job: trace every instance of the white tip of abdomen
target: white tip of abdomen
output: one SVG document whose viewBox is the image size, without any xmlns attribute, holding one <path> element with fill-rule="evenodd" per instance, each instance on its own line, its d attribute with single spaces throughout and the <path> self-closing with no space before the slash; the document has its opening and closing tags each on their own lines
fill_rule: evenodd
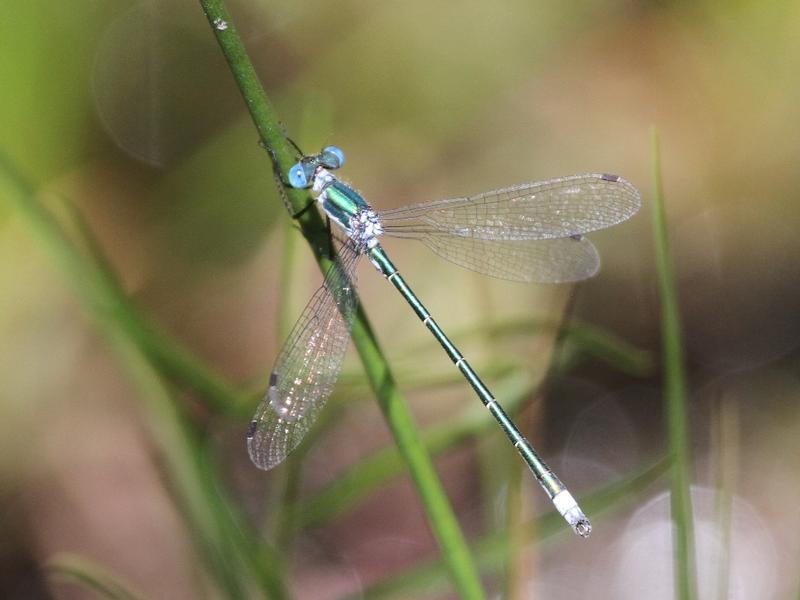
<svg viewBox="0 0 800 600">
<path fill-rule="evenodd" d="M 552 502 L 559 512 L 578 535 L 584 538 L 588 538 L 592 529 L 589 521 L 571 494 L 567 490 L 563 490 L 552 498 Z"/>
</svg>

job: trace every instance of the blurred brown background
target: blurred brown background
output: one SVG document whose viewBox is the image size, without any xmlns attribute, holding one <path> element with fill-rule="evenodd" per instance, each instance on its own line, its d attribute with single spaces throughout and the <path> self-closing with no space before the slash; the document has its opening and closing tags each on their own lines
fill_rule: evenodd
<svg viewBox="0 0 800 600">
<path fill-rule="evenodd" d="M 479 325 L 529 317 L 557 320 L 573 293 L 572 315 L 653 354 L 655 370 L 637 377 L 617 371 L 595 358 L 584 359 L 555 379 L 528 416 L 536 446 L 578 494 L 620 476 L 666 452 L 661 390 L 659 317 L 651 229 L 651 125 L 662 135 L 664 180 L 685 330 L 693 440 L 696 526 L 701 597 L 762 598 L 796 597 L 800 487 L 798 347 L 800 335 L 797 222 L 800 215 L 800 5 L 796 2 L 403 2 L 275 2 L 239 0 L 230 9 L 287 131 L 309 153 L 334 142 L 347 152 L 346 177 L 378 208 L 473 193 L 524 181 L 584 172 L 619 172 L 643 191 L 644 209 L 632 221 L 592 236 L 604 259 L 601 274 L 574 289 L 490 281 L 442 262 L 417 245 L 386 242 L 397 264 L 425 302 L 481 371 L 503 363 L 538 378 L 548 366 L 554 337 L 545 332 L 511 340 L 467 335 Z M 62 2 L 35 0 L 3 9 L 0 25 L 0 150 L 41 189 L 46 203 L 65 196 L 79 207 L 137 307 L 223 374 L 247 390 L 262 387 L 286 330 L 321 279 L 308 251 L 289 224 L 265 154 L 198 4 L 191 2 Z M 88 556 L 152 598 L 219 597 L 196 561 L 191 539 L 160 468 L 158 435 L 141 393 L 67 278 L 10 204 L 0 201 L 0 595 L 9 598 L 91 598 L 84 588 L 47 575 L 42 568 L 58 551 Z M 565 535 L 525 554 L 524 598 L 672 598 L 668 485 L 664 478 L 641 499 L 599 523 L 585 545 Z M 293 546 L 289 582 L 298 598 L 339 598 L 437 552 L 412 486 L 402 477 L 325 526 L 304 531 Z M 452 367 L 398 296 L 366 265 L 359 274 L 362 300 L 421 425 L 434 424 L 476 404 L 464 384 L 417 387 L 418 379 L 449 375 Z M 313 493 L 359 457 L 392 442 L 352 355 L 332 404 L 355 394 L 360 401 L 307 453 L 301 493 Z M 437 463 L 466 534 L 479 537 L 503 522 L 506 483 L 487 476 L 485 465 L 514 460 L 494 429 L 480 442 L 448 451 Z M 250 517 L 269 520 L 282 472 L 258 472 L 246 458 L 243 421 L 208 414 L 191 394 L 178 391 L 207 436 L 228 492 Z M 287 234 L 297 239 L 290 290 L 279 272 Z M 525 500 L 534 512 L 548 510 L 544 496 L 527 482 Z M 727 489 L 729 530 L 719 533 L 720 488 Z"/>
</svg>

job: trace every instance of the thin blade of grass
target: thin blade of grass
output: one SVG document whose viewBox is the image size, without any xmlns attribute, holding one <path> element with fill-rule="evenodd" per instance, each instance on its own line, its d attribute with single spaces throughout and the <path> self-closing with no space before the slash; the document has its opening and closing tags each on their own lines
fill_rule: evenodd
<svg viewBox="0 0 800 600">
<path fill-rule="evenodd" d="M 124 328 L 127 332 L 159 366 L 159 371 L 175 381 L 198 393 L 199 397 L 215 413 L 249 418 L 254 402 L 249 396 L 239 391 L 173 337 L 162 332 L 136 308 L 125 293 L 121 283 L 109 262 L 98 241 L 83 217 L 71 202 L 62 199 L 62 206 L 68 214 L 78 241 L 87 250 L 82 259 L 92 261 L 97 271 L 98 283 L 109 298 L 113 298 L 116 309 L 114 317 L 118 325 Z"/>
<path fill-rule="evenodd" d="M 67 553 L 62 553 L 56 555 L 47 562 L 46 571 L 52 576 L 79 584 L 98 595 L 113 600 L 141 600 L 144 596 L 127 583 L 123 583 L 121 579 L 104 567 L 89 559 L 78 555 Z"/>
<path fill-rule="evenodd" d="M 199 445 L 196 433 L 192 432 L 167 389 L 163 385 L 156 372 L 134 343 L 113 326 L 104 331 L 120 362 L 137 389 L 158 454 L 161 459 L 167 489 L 171 492 L 197 553 L 207 566 L 216 583 L 228 598 L 247 598 L 254 581 L 244 562 L 237 559 L 241 555 L 229 533 L 230 525 L 226 523 L 227 513 L 220 509 L 220 502 L 210 487 L 199 462 Z"/>
<path fill-rule="evenodd" d="M 696 566 L 691 495 L 691 454 L 688 422 L 687 393 L 679 304 L 671 253 L 664 198 L 658 135 L 653 130 L 652 140 L 654 189 L 653 206 L 653 225 L 658 284 L 661 303 L 661 321 L 664 377 L 669 443 L 669 453 L 671 460 L 671 510 L 674 527 L 673 545 L 675 564 L 675 589 L 682 600 L 689 600 L 697 597 Z"/>
<path fill-rule="evenodd" d="M 362 308 L 359 304 L 351 335 L 384 416 L 410 472 L 427 515 L 429 524 L 440 546 L 459 594 L 465 598 L 484 598 L 482 585 L 462 532 L 436 472 L 420 438 L 408 408 L 396 385 L 393 375 Z M 223 0 L 199 0 L 243 98 L 263 144 L 269 151 L 278 175 L 284 179 L 295 158 L 272 106 L 262 86 Z M 331 265 L 332 258 L 327 253 L 329 249 L 327 232 L 317 211 L 304 209 L 311 200 L 308 194 L 299 190 L 281 188 L 288 206 L 297 217 L 297 222 L 311 246 L 324 273 Z"/>
<path fill-rule="evenodd" d="M 284 554 L 279 549 L 256 538 L 253 534 L 253 529 L 229 497 L 217 474 L 221 472 L 221 467 L 215 461 L 215 447 L 209 440 L 201 438 L 197 446 L 198 471 L 208 497 L 214 510 L 223 535 L 231 544 L 232 558 L 247 566 L 250 573 L 256 581 L 261 592 L 268 597 L 277 599 L 290 597 L 283 580 L 286 567 Z"/>
<path fill-rule="evenodd" d="M 576 346 L 579 351 L 593 357 L 622 372 L 637 377 L 645 377 L 653 373 L 654 367 L 654 361 L 649 352 L 642 350 L 604 329 L 585 323 L 571 320 L 564 325 L 564 339 L 565 343 Z"/>
</svg>

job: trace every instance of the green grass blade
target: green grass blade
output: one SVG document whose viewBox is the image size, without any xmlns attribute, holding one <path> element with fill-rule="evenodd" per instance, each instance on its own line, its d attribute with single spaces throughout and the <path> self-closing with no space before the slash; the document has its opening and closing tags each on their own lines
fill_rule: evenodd
<svg viewBox="0 0 800 600">
<path fill-rule="evenodd" d="M 54 577 L 74 582 L 79 584 L 101 597 L 113 600 L 141 600 L 144 596 L 138 592 L 134 592 L 131 586 L 123 582 L 104 567 L 87 558 L 67 553 L 55 555 L 46 565 L 46 570 Z"/>
<path fill-rule="evenodd" d="M 247 564 L 233 559 L 244 554 L 236 545 L 236 540 L 225 534 L 231 530 L 225 512 L 218 510 L 217 499 L 201 472 L 193 434 L 187 426 L 172 394 L 160 379 L 155 361 L 144 352 L 126 324 L 123 315 L 129 314 L 121 306 L 125 301 L 110 283 L 106 272 L 75 248 L 52 216 L 37 199 L 33 185 L 20 176 L 7 160 L 0 156 L 0 196 L 9 202 L 23 218 L 87 308 L 89 314 L 95 321 L 137 389 L 158 451 L 163 458 L 168 482 L 179 501 L 180 510 L 199 555 L 204 559 L 209 573 L 229 598 L 246 598 L 252 574 L 245 568 Z M 271 597 L 283 597 L 280 573 L 270 572 L 269 577 L 256 577 L 257 581 L 273 581 L 279 583 L 268 590 Z M 271 569 L 273 564 L 265 563 L 260 569 Z"/>
<path fill-rule="evenodd" d="M 163 384 L 151 364 L 132 341 L 113 326 L 102 328 L 121 364 L 136 386 L 158 454 L 162 458 L 166 487 L 171 491 L 199 557 L 203 559 L 218 586 L 230 598 L 246 598 L 252 581 L 244 563 L 237 561 L 234 543 L 226 533 L 228 528 L 223 521 L 225 514 L 219 510 L 218 500 L 209 488 L 199 461 L 197 436 L 189 429 L 168 389 Z"/>
<path fill-rule="evenodd" d="M 177 340 L 159 330 L 135 307 L 125 293 L 120 282 L 93 233 L 81 214 L 70 201 L 62 201 L 63 206 L 68 213 L 79 242 L 86 250 L 86 255 L 92 260 L 108 296 L 115 298 L 117 309 L 116 320 L 159 366 L 159 371 L 191 390 L 195 391 L 211 410 L 217 413 L 249 418 L 254 402 L 247 394 L 243 394 L 205 364 Z"/>
<path fill-rule="evenodd" d="M 463 598 L 484 598 L 483 589 L 465 540 L 443 488 L 418 434 L 412 418 L 361 306 L 358 311 L 352 330 L 352 338 L 390 429 L 410 471 L 428 517 L 429 523 L 442 550 L 457 590 Z M 270 102 L 260 82 L 224 3 L 220 0 L 199 0 L 244 99 L 263 144 L 270 152 L 276 170 L 280 173 L 287 173 L 295 158 Z M 331 265 L 331 257 L 325 255 L 328 247 L 327 234 L 317 211 L 308 210 L 296 219 L 324 271 Z M 310 200 L 308 194 L 294 189 L 285 189 L 285 199 L 295 214 L 299 214 Z"/>
<path fill-rule="evenodd" d="M 604 485 L 590 493 L 579 496 L 580 503 L 591 515 L 595 523 L 614 512 L 634 503 L 642 493 L 669 469 L 669 460 L 662 459 L 614 482 Z M 360 591 L 357 597 L 372 600 L 395 598 L 412 598 L 436 595 L 446 591 L 446 571 L 441 559 L 423 562 Z M 482 572 L 499 573 L 504 567 L 507 554 L 507 532 L 499 531 L 484 537 L 473 545 L 473 550 Z M 524 526 L 530 537 L 535 536 L 538 542 L 547 542 L 570 533 L 563 525 L 563 519 L 555 510 L 534 519 Z"/>
<path fill-rule="evenodd" d="M 658 135 L 654 130 L 652 135 L 654 191 L 653 204 L 653 224 L 658 282 L 661 304 L 661 315 L 664 379 L 668 426 L 669 450 L 671 461 L 671 510 L 674 527 L 673 545 L 675 562 L 676 591 L 682 600 L 689 600 L 697 597 L 695 552 L 693 528 L 693 515 L 690 491 L 691 477 L 691 456 L 687 409 L 687 389 L 684 368 L 684 357 L 678 297 L 671 254 L 664 199 Z"/>
<path fill-rule="evenodd" d="M 230 545 L 231 556 L 227 560 L 232 559 L 245 566 L 263 594 L 270 598 L 280 599 L 290 597 L 284 582 L 285 565 L 282 553 L 276 548 L 257 539 L 250 524 L 246 522 L 241 513 L 228 496 L 217 475 L 222 469 L 214 459 L 216 448 L 206 440 L 201 439 L 197 445 L 198 470 L 201 481 L 205 489 L 205 493 L 215 514 L 215 521 L 219 524 L 221 534 Z"/>
<path fill-rule="evenodd" d="M 571 320 L 564 324 L 563 336 L 566 344 L 575 346 L 579 351 L 593 357 L 622 372 L 637 377 L 644 377 L 652 374 L 654 367 L 653 359 L 649 352 L 640 349 L 610 332 L 595 326 L 577 321 Z"/>
</svg>

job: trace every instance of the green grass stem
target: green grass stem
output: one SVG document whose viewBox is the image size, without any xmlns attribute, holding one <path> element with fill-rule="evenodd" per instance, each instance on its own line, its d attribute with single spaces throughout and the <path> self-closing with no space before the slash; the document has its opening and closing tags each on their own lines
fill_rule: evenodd
<svg viewBox="0 0 800 600">
<path fill-rule="evenodd" d="M 97 241 L 79 213 L 70 202 L 61 200 L 62 208 L 68 212 L 73 230 L 78 237 L 77 243 L 84 247 L 83 253 L 67 235 L 65 229 L 36 197 L 35 187 L 18 172 L 7 157 L 0 155 L 0 189 L 2 196 L 23 216 L 46 250 L 57 263 L 66 280 L 74 285 L 93 316 L 124 332 L 159 366 L 159 370 L 200 393 L 201 398 L 207 400 L 210 410 L 221 413 L 244 414 L 241 410 L 252 402 L 204 364 L 177 341 L 161 333 L 134 307 L 102 252 Z"/>
<path fill-rule="evenodd" d="M 484 594 L 480 580 L 464 538 L 438 476 L 418 434 L 409 410 L 399 392 L 392 374 L 361 306 L 352 327 L 352 337 L 366 372 L 393 436 L 408 467 L 427 514 L 429 523 L 440 546 L 458 592 L 464 598 L 483 598 Z M 241 93 L 264 146 L 268 150 L 279 173 L 285 174 L 296 159 L 269 100 L 259 80 L 225 4 L 220 0 L 199 0 Z M 308 210 L 296 219 L 324 272 L 331 266 L 331 257 L 327 256 L 328 236 L 317 211 Z M 284 189 L 285 199 L 294 214 L 300 213 L 310 201 L 309 195 L 301 190 Z"/>
<path fill-rule="evenodd" d="M 674 528 L 673 542 L 676 592 L 681 600 L 690 600 L 697 597 L 696 570 L 691 493 L 691 455 L 687 400 L 687 389 L 685 373 L 682 335 L 678 297 L 670 248 L 661 170 L 660 149 L 658 135 L 654 130 L 652 137 L 654 191 L 653 200 L 653 223 L 658 284 L 661 302 L 661 319 L 664 379 L 669 445 L 669 453 L 671 460 L 671 511 Z"/>
<path fill-rule="evenodd" d="M 95 593 L 99 597 L 115 600 L 140 600 L 144 598 L 142 594 L 134 591 L 130 585 L 122 582 L 118 576 L 112 573 L 102 566 L 87 558 L 69 553 L 56 554 L 49 560 L 46 566 L 46 570 L 51 576 L 76 583 Z"/>
<path fill-rule="evenodd" d="M 250 394 L 243 393 L 212 369 L 175 338 L 162 332 L 136 307 L 124 291 L 122 284 L 109 262 L 92 231 L 74 204 L 61 198 L 63 208 L 68 213 L 75 239 L 75 243 L 64 237 L 59 251 L 71 256 L 70 261 L 74 261 L 79 268 L 87 267 L 95 271 L 93 277 L 105 296 L 111 300 L 110 305 L 114 307 L 113 319 L 151 358 L 157 365 L 160 372 L 184 387 L 197 393 L 200 401 L 216 414 L 225 414 L 245 419 L 251 416 L 254 400 Z M 76 242 L 86 251 L 81 254 L 75 246 Z M 59 227 L 50 216 L 54 227 Z M 56 237 L 50 236 L 54 244 Z"/>
</svg>

